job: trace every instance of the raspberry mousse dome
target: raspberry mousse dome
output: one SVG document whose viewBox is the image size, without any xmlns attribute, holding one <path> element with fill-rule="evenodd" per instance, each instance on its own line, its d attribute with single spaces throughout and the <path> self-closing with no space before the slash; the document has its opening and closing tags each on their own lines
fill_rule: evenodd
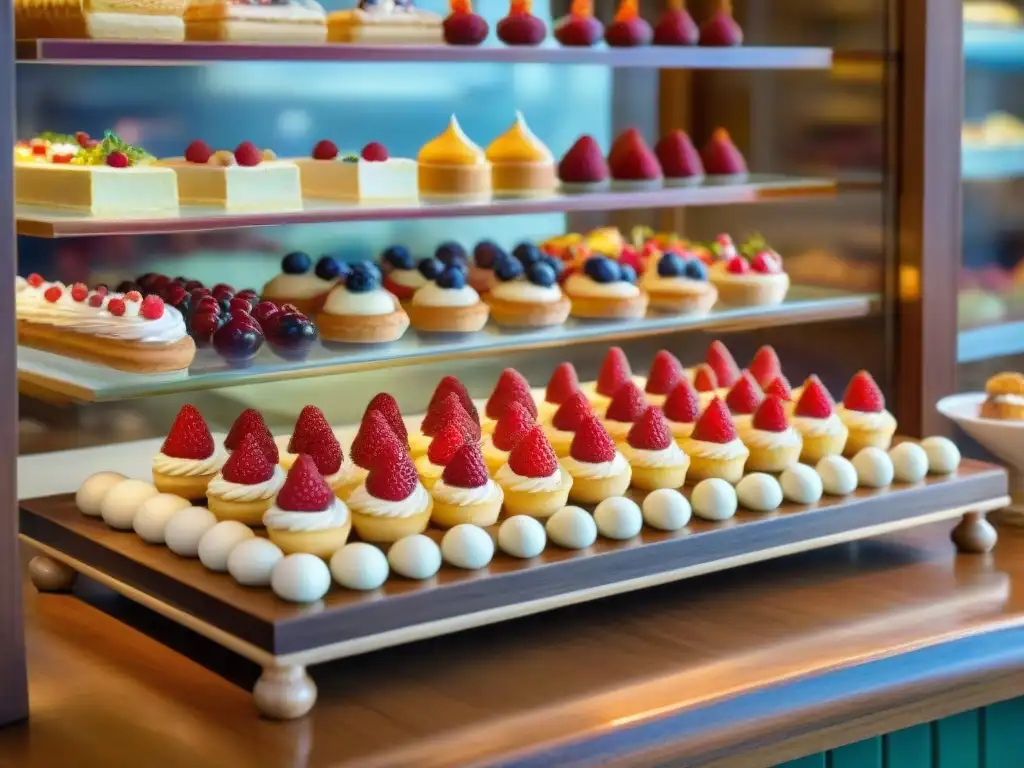
<svg viewBox="0 0 1024 768">
<path fill-rule="evenodd" d="M 592 0 L 573 0 L 569 13 L 555 23 L 554 35 L 560 44 L 567 47 L 591 47 L 601 40 L 604 33 L 604 25 L 594 17 Z"/>
<path fill-rule="evenodd" d="M 701 157 L 705 171 L 708 175 L 723 176 L 738 180 L 745 178 L 748 173 L 747 164 L 742 154 L 732 141 L 728 132 L 723 128 L 718 128 L 713 134 L 711 138 L 701 151 Z"/>
<path fill-rule="evenodd" d="M 450 45 L 473 46 L 481 44 L 488 34 L 490 25 L 480 16 L 473 12 L 471 0 L 450 0 L 451 13 L 444 19 L 443 26 L 444 41 Z"/>
<path fill-rule="evenodd" d="M 561 184 L 561 189 L 566 192 L 582 192 L 599 190 L 607 187 L 609 183 L 610 171 L 602 151 L 596 140 L 591 135 L 583 135 L 577 139 L 558 164 L 558 174 Z"/>
<path fill-rule="evenodd" d="M 715 0 L 715 9 L 711 17 L 701 26 L 699 44 L 703 46 L 716 47 L 730 47 L 742 45 L 743 41 L 743 34 L 742 30 L 733 17 L 732 8 L 732 0 Z"/>
<path fill-rule="evenodd" d="M 535 46 L 543 42 L 547 34 L 546 26 L 542 20 L 532 14 L 532 0 L 511 0 L 509 14 L 498 22 L 496 29 L 499 39 L 508 46 Z"/>
<path fill-rule="evenodd" d="M 705 171 L 700 155 L 685 131 L 675 130 L 660 139 L 655 148 L 655 154 L 662 168 L 667 186 L 684 186 L 699 183 L 704 179 Z"/>
<path fill-rule="evenodd" d="M 641 190 L 659 188 L 663 183 L 663 171 L 657 158 L 636 128 L 630 128 L 620 134 L 613 144 L 608 157 L 608 163 L 614 186 L 621 189 Z"/>
<path fill-rule="evenodd" d="M 554 158 L 551 152 L 528 127 L 521 112 L 517 112 L 513 123 L 508 130 L 496 138 L 487 148 L 485 155 L 492 168 L 492 188 L 494 193 L 509 196 L 530 196 L 547 194 L 554 190 L 557 185 Z"/>
<path fill-rule="evenodd" d="M 637 47 L 649 45 L 652 40 L 653 32 L 649 23 L 641 17 L 639 13 L 638 0 L 622 0 L 613 21 L 605 30 L 605 42 L 612 47 Z"/>
<path fill-rule="evenodd" d="M 664 46 L 693 46 L 698 44 L 700 36 L 700 30 L 686 9 L 685 0 L 669 0 L 666 9 L 655 26 L 653 41 L 655 45 Z"/>
</svg>

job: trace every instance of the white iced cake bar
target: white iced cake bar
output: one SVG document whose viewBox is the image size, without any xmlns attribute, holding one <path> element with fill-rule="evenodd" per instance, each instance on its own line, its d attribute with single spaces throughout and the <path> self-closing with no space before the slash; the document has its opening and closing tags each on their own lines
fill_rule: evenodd
<svg viewBox="0 0 1024 768">
<path fill-rule="evenodd" d="M 443 21 L 440 15 L 418 9 L 412 0 L 361 0 L 355 9 L 332 12 L 327 16 L 328 42 L 364 44 L 443 44 Z"/>
<path fill-rule="evenodd" d="M 375 142 L 366 145 L 359 155 L 341 155 L 333 142 L 324 140 L 317 143 L 310 157 L 294 160 L 300 169 L 303 196 L 309 198 L 362 201 L 369 200 L 412 200 L 418 197 L 418 165 L 415 160 L 403 158 L 390 158 L 385 147 Z"/>
</svg>

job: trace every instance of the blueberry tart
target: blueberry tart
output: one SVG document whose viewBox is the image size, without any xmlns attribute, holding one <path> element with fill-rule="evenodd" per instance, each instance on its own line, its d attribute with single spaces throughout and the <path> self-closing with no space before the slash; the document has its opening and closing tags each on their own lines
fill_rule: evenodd
<svg viewBox="0 0 1024 768">
<path fill-rule="evenodd" d="M 415 260 L 406 246 L 397 245 L 389 247 L 383 251 L 380 257 L 380 267 L 383 273 L 383 287 L 394 295 L 403 303 L 411 299 L 416 290 L 422 287 L 431 277 L 425 276 L 420 269 L 420 263 Z"/>
<path fill-rule="evenodd" d="M 637 284 L 636 271 L 630 266 L 604 256 L 592 256 L 583 261 L 582 270 L 569 276 L 564 285 L 564 289 L 571 302 L 571 315 L 580 318 L 638 318 L 645 314 L 648 303 L 648 296 Z"/>
<path fill-rule="evenodd" d="M 479 294 L 468 283 L 467 271 L 461 263 L 444 266 L 438 259 L 431 259 L 429 271 L 435 271 L 434 264 L 439 268 L 435 277 L 415 292 L 407 310 L 413 327 L 422 332 L 457 333 L 471 333 L 481 330 L 486 323 L 489 313 L 488 305 L 482 301 Z"/>
<path fill-rule="evenodd" d="M 543 327 L 563 324 L 567 318 L 570 310 L 570 303 L 558 283 L 559 274 L 550 262 L 552 257 L 541 257 L 525 266 L 522 261 L 513 257 L 505 256 L 495 266 L 495 283 L 486 299 L 491 311 L 491 315 L 498 325 L 513 327 Z"/>
<path fill-rule="evenodd" d="M 698 257 L 682 249 L 682 251 L 668 251 L 653 259 L 644 275 L 642 285 L 649 297 L 650 307 L 655 310 L 685 314 L 708 312 L 718 298 L 718 290 L 710 283 L 708 268 Z"/>
<path fill-rule="evenodd" d="M 482 240 L 474 247 L 468 275 L 469 283 L 478 293 L 483 294 L 489 292 L 496 280 L 495 272 L 496 264 L 499 259 L 507 259 L 508 255 L 502 248 L 492 241 L 488 240 Z"/>
<path fill-rule="evenodd" d="M 349 268 L 343 281 L 330 291 L 316 320 L 322 338 L 327 341 L 353 343 L 380 343 L 394 341 L 401 337 L 409 326 L 409 318 L 394 295 L 382 287 L 382 273 L 375 263 L 365 261 L 354 264 Z"/>
<path fill-rule="evenodd" d="M 279 305 L 287 303 L 295 306 L 303 314 L 311 316 L 320 309 L 327 295 L 340 279 L 344 278 L 348 266 L 331 256 L 325 256 L 318 260 L 315 266 L 311 258 L 304 252 L 291 252 L 282 259 L 282 273 L 270 280 L 262 289 L 261 298 Z"/>
</svg>

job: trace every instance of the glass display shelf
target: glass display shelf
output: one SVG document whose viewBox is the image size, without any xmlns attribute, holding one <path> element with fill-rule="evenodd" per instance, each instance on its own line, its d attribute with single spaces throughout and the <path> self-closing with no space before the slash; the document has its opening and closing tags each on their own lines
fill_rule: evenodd
<svg viewBox="0 0 1024 768">
<path fill-rule="evenodd" d="M 752 173 L 745 181 L 738 182 L 728 177 L 709 177 L 702 183 L 689 186 L 670 186 L 646 191 L 623 191 L 615 190 L 511 199 L 499 198 L 469 202 L 417 202 L 386 204 L 352 203 L 306 200 L 296 209 L 260 211 L 185 206 L 166 213 L 154 214 L 103 216 L 21 205 L 16 206 L 17 234 L 47 238 L 82 236 L 156 234 L 276 225 L 360 221 L 379 221 L 444 218 L 460 216 L 479 216 L 645 209 L 769 202 L 835 194 L 835 181 Z"/>
<path fill-rule="evenodd" d="M 966 181 L 996 181 L 1024 176 L 1024 143 L 1015 145 L 995 146 L 964 145 L 962 149 L 962 179 Z M 1024 37 L 1020 42 L 1024 45 Z"/>
<path fill-rule="evenodd" d="M 959 331 L 957 342 L 957 362 L 967 363 L 1020 354 L 1024 354 L 1024 319 L 1009 322 Z"/>
<path fill-rule="evenodd" d="M 704 316 L 651 315 L 638 320 L 581 321 L 570 318 L 563 326 L 536 330 L 507 330 L 490 324 L 480 333 L 457 337 L 443 334 L 421 335 L 411 330 L 395 343 L 370 345 L 316 344 L 304 360 L 286 360 L 264 346 L 250 366 L 233 368 L 211 349 L 199 349 L 190 370 L 171 374 L 132 374 L 85 363 L 65 357 L 19 346 L 17 351 L 19 379 L 22 389 L 35 395 L 80 402 L 96 402 L 280 380 L 303 378 L 464 358 L 494 356 L 507 353 L 594 342 L 607 342 L 668 334 L 684 330 L 713 330 L 722 332 L 869 316 L 877 309 L 877 297 L 869 294 L 854 294 L 795 285 L 781 305 L 717 309 Z"/>
<path fill-rule="evenodd" d="M 732 48 L 651 46 L 639 48 L 579 48 L 550 45 L 537 47 L 414 45 L 259 44 L 255 43 L 105 41 L 95 40 L 46 39 L 35 41 L 18 41 L 16 50 L 18 61 L 98 65 L 186 66 L 222 61 L 356 62 L 361 63 L 401 62 L 589 64 L 620 68 L 729 69 L 751 70 L 774 69 L 829 69 L 832 64 L 832 49 L 816 47 L 736 47 Z"/>
<path fill-rule="evenodd" d="M 964 31 L 963 51 L 965 64 L 998 68 L 1013 68 L 1024 67 L 1024 28 L 1016 27 L 999 27 L 965 26 Z"/>
</svg>

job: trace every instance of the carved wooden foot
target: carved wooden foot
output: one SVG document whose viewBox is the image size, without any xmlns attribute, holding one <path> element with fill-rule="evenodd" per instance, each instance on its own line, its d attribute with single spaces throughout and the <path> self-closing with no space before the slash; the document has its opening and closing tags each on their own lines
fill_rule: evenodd
<svg viewBox="0 0 1024 768">
<path fill-rule="evenodd" d="M 30 560 L 28 567 L 29 574 L 33 584 L 41 592 L 62 592 L 71 590 L 74 586 L 78 576 L 77 572 L 68 566 L 46 555 L 37 555 Z"/>
<path fill-rule="evenodd" d="M 288 666 L 286 667 L 266 667 L 257 681 L 253 691 L 255 704 L 262 715 L 272 719 L 285 720 L 300 718 L 311 710 L 317 700 L 317 689 L 313 680 L 307 675 L 305 666 Z"/>
<path fill-rule="evenodd" d="M 990 552 L 995 546 L 998 536 L 996 530 L 986 518 L 986 513 L 970 512 L 965 514 L 952 533 L 952 539 L 960 552 L 981 554 Z"/>
</svg>

